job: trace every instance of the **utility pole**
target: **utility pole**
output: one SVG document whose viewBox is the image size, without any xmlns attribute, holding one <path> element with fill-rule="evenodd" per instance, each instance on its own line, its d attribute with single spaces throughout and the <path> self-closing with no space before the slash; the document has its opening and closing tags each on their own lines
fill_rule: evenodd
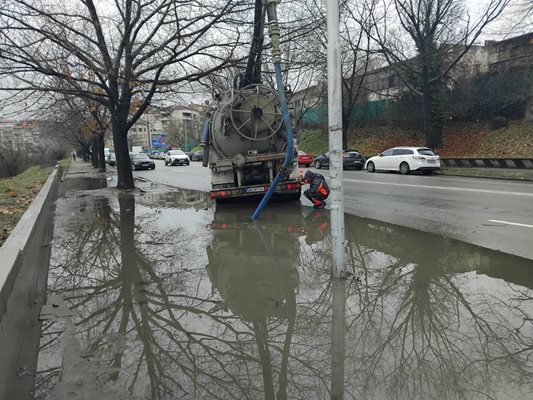
<svg viewBox="0 0 533 400">
<path fill-rule="evenodd" d="M 332 201 L 331 206 L 332 264 L 332 276 L 336 278 L 343 278 L 345 274 L 344 217 L 343 190 L 342 111 L 342 94 L 341 52 L 339 42 L 339 7 L 338 0 L 327 0 L 327 67 L 328 89 L 328 122 L 330 161 L 331 197 Z"/>
<path fill-rule="evenodd" d="M 188 140 L 187 125 L 187 121 L 188 120 L 184 119 L 184 124 L 185 140 L 185 152 L 189 151 L 188 150 Z"/>
<path fill-rule="evenodd" d="M 146 114 L 147 121 L 148 139 L 148 149 L 151 149 L 152 147 L 152 137 L 151 133 L 150 128 L 149 114 Z"/>
</svg>

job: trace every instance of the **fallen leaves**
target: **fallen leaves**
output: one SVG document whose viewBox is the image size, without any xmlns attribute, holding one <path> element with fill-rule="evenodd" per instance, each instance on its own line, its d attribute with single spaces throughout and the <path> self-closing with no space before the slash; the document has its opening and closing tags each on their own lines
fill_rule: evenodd
<svg viewBox="0 0 533 400">
<path fill-rule="evenodd" d="M 533 158 L 533 123 L 524 121 L 511 121 L 508 128 L 497 130 L 490 130 L 489 125 L 481 123 L 451 123 L 444 128 L 442 146 L 436 149 L 438 154 L 442 157 L 472 158 L 476 157 L 491 158 Z M 349 136 L 349 146 L 358 150 L 366 156 L 372 156 L 392 147 L 401 146 L 425 146 L 425 140 L 420 131 L 399 127 L 385 126 L 381 127 L 368 127 L 358 128 Z"/>
</svg>

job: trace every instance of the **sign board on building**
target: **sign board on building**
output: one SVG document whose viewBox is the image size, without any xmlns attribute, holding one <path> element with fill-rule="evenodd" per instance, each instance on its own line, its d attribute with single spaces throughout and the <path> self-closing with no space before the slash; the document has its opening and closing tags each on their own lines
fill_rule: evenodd
<svg viewBox="0 0 533 400">
<path fill-rule="evenodd" d="M 166 138 L 166 134 L 162 134 L 158 133 L 156 134 L 152 134 L 152 142 L 151 144 L 152 148 L 166 148 L 167 146 Z"/>
</svg>

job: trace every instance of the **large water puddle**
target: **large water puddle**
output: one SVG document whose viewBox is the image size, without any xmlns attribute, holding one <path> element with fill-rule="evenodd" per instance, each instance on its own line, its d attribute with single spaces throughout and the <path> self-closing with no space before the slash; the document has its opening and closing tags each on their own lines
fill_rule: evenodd
<svg viewBox="0 0 533 400">
<path fill-rule="evenodd" d="M 169 193 L 113 194 L 58 199 L 48 299 L 41 316 L 44 321 L 35 390 L 38 399 L 329 399 L 526 399 L 533 394 L 533 262 L 425 233 L 346 215 L 347 281 L 330 280 L 330 213 L 296 205 L 269 205 L 258 224 L 251 222 L 252 206 L 233 205 L 214 209 L 202 192 L 178 191 Z"/>
</svg>

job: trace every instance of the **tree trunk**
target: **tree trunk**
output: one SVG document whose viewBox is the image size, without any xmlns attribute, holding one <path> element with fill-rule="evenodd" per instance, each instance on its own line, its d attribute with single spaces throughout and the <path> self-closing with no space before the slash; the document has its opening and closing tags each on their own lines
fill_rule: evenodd
<svg viewBox="0 0 533 400">
<path fill-rule="evenodd" d="M 343 150 L 348 148 L 348 132 L 349 124 L 348 119 L 349 121 L 349 115 L 348 117 L 343 109 L 342 116 L 342 148 Z"/>
<path fill-rule="evenodd" d="M 432 117 L 432 127 L 431 125 L 432 133 L 432 148 L 438 147 L 442 145 L 442 137 L 443 127 L 446 122 L 445 118 L 446 114 L 446 108 L 445 95 L 441 85 L 438 83 L 434 83 L 431 91 L 432 97 L 431 99 L 432 103 L 431 107 Z"/>
<path fill-rule="evenodd" d="M 131 189 L 135 188 L 131 167 L 127 137 L 127 132 L 123 126 L 116 122 L 113 122 L 113 140 L 116 158 L 117 176 L 117 189 Z"/>
<path fill-rule="evenodd" d="M 91 161 L 92 165 L 94 168 L 98 168 L 98 153 L 97 149 L 98 149 L 97 143 L 97 139 L 95 135 L 94 135 L 91 140 L 91 154 L 90 152 L 91 157 Z"/>
<path fill-rule="evenodd" d="M 99 171 L 102 172 L 106 172 L 106 164 L 104 148 L 104 134 L 103 132 L 98 135 L 97 142 L 98 153 Z"/>
<path fill-rule="evenodd" d="M 423 119 L 423 127 L 425 138 L 426 146 L 432 148 L 433 143 L 432 134 L 432 100 L 431 85 L 429 81 L 429 61 L 426 55 L 423 53 L 421 54 L 422 64 L 422 73 L 421 78 L 422 82 L 422 97 Z"/>
</svg>

